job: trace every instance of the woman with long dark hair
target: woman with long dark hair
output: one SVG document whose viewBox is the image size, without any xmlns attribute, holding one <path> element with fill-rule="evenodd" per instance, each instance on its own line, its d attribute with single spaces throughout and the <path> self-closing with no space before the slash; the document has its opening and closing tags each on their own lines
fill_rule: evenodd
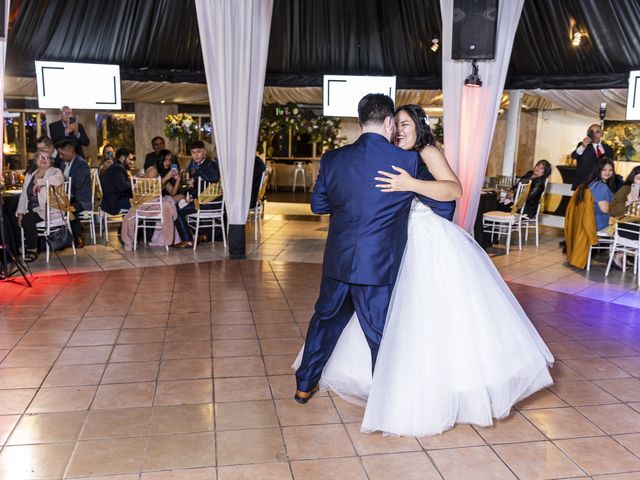
<svg viewBox="0 0 640 480">
<path fill-rule="evenodd" d="M 624 215 L 628 208 L 632 203 L 640 201 L 637 193 L 632 192 L 632 185 L 640 185 L 640 166 L 636 166 L 631 171 L 627 177 L 623 185 L 615 194 L 611 203 L 610 212 L 611 216 L 616 217 L 620 217 Z"/>
<path fill-rule="evenodd" d="M 515 186 L 507 194 L 507 199 L 512 200 L 514 199 L 516 189 L 520 183 L 531 183 L 530 190 L 525 203 L 524 214 L 531 218 L 535 217 L 537 212 L 538 206 L 543 195 L 546 181 L 552 172 L 552 166 L 548 161 L 543 159 L 538 161 L 532 170 L 523 175 Z M 500 203 L 498 207 L 499 210 L 506 211 L 510 211 L 512 205 Z"/>
<path fill-rule="evenodd" d="M 610 205 L 613 199 L 613 193 L 615 189 L 615 166 L 613 161 L 607 157 L 601 157 L 598 162 L 594 171 L 590 177 L 582 184 L 577 189 L 575 196 L 576 203 L 581 203 L 584 198 L 584 192 L 585 188 L 589 188 L 593 194 L 596 225 L 598 231 L 608 228 L 610 215 Z"/>
</svg>

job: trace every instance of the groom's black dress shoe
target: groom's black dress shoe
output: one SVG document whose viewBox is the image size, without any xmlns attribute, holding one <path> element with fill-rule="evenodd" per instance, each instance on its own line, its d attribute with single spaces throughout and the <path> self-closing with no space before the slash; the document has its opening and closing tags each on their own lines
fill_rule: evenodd
<svg viewBox="0 0 640 480">
<path fill-rule="evenodd" d="M 306 404 L 313 396 L 319 389 L 319 388 L 316 384 L 316 386 L 309 391 L 310 392 L 305 392 L 300 390 L 296 390 L 294 397 L 295 401 L 301 404 Z"/>
</svg>

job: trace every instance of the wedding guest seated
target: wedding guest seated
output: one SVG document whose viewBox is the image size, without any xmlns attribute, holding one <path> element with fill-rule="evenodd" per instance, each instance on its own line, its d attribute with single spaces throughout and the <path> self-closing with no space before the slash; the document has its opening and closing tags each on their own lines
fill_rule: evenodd
<svg viewBox="0 0 640 480">
<path fill-rule="evenodd" d="M 546 160 L 540 160 L 535 165 L 533 170 L 526 173 L 506 195 L 506 201 L 498 204 L 498 209 L 502 211 L 511 211 L 511 207 L 518 185 L 522 183 L 531 183 L 530 191 L 525 202 L 524 213 L 527 217 L 532 218 L 536 217 L 537 210 L 544 191 L 546 179 L 551 175 L 552 167 L 550 163 Z"/>
<path fill-rule="evenodd" d="M 163 219 L 162 226 L 158 225 L 156 227 L 149 245 L 155 247 L 162 247 L 174 245 L 174 239 L 179 242 L 180 238 L 176 235 L 174 223 L 177 217 L 176 204 L 170 196 L 163 196 L 162 215 Z M 136 227 L 136 209 L 142 216 L 144 211 L 150 208 L 155 208 L 155 205 L 147 205 L 143 204 L 138 206 L 133 206 L 123 219 L 121 233 L 125 251 L 132 251 L 136 239 L 135 235 Z M 154 179 L 159 177 L 159 172 L 155 166 L 150 166 L 145 172 L 144 178 Z"/>
<path fill-rule="evenodd" d="M 598 162 L 595 172 L 586 183 L 586 184 L 593 194 L 596 224 L 596 230 L 599 231 L 606 229 L 609 225 L 610 211 L 610 205 L 613 198 L 613 192 L 615 188 L 615 174 L 613 161 L 607 157 L 601 157 Z"/>
<path fill-rule="evenodd" d="M 102 187 L 103 195 L 101 206 L 102 210 L 112 215 L 116 215 L 122 210 L 128 210 L 130 207 L 130 200 L 132 196 L 131 184 L 127 174 L 126 165 L 129 161 L 129 151 L 121 147 L 115 154 L 115 160 L 111 166 L 103 171 L 100 175 L 100 182 Z"/>
<path fill-rule="evenodd" d="M 190 201 L 178 209 L 178 217 L 176 222 L 176 226 L 182 241 L 174 245 L 178 248 L 192 247 L 193 236 L 190 228 L 188 224 L 187 216 L 196 212 L 196 208 L 192 200 L 197 197 L 197 187 L 199 178 L 207 182 L 214 183 L 220 181 L 220 172 L 217 162 L 208 158 L 207 157 L 205 146 L 202 141 L 197 141 L 190 145 L 190 151 L 193 159 L 188 168 L 191 175 L 190 186 L 187 197 L 190 197 Z M 206 209 L 207 205 L 202 207 Z"/>
<path fill-rule="evenodd" d="M 52 186 L 58 186 L 64 184 L 64 177 L 61 170 L 52 166 L 51 153 L 47 150 L 41 150 L 36 154 L 37 168 L 26 175 L 22 192 L 20 196 L 16 213 L 18 224 L 23 228 L 25 239 L 25 260 L 30 263 L 38 258 L 38 246 L 37 223 L 44 221 L 46 216 L 45 206 L 48 192 L 45 186 L 47 181 Z"/>
<path fill-rule="evenodd" d="M 637 193 L 632 192 L 632 185 L 640 185 L 640 166 L 637 166 L 632 169 L 623 185 L 615 194 L 611 203 L 610 215 L 614 217 L 622 217 L 632 203 L 640 201 Z"/>
<path fill-rule="evenodd" d="M 56 166 L 62 170 L 65 180 L 71 178 L 71 203 L 75 210 L 75 218 L 71 222 L 71 227 L 75 242 L 76 248 L 83 248 L 84 242 L 81 236 L 82 230 L 79 215 L 82 211 L 93 209 L 92 198 L 92 185 L 90 171 L 88 164 L 84 158 L 76 153 L 76 149 L 72 140 L 63 140 L 55 144 L 61 160 Z"/>
<path fill-rule="evenodd" d="M 105 144 L 102 150 L 102 156 L 101 161 L 99 167 L 99 174 L 101 174 L 105 171 L 112 166 L 115 158 L 115 150 L 114 146 L 110 144 Z"/>
<path fill-rule="evenodd" d="M 184 195 L 179 193 L 180 185 L 177 159 L 175 158 L 170 150 L 163 150 L 159 152 L 159 156 L 161 159 L 161 167 L 159 172 L 161 177 L 163 190 L 163 194 L 172 197 L 175 202 L 177 202 L 184 199 Z"/>
<path fill-rule="evenodd" d="M 34 157 L 28 161 L 27 166 L 25 170 L 25 175 L 29 173 L 33 173 L 37 168 L 37 158 L 41 150 L 46 150 L 51 154 L 52 164 L 55 166 L 58 154 L 50 137 L 46 136 L 42 136 L 36 140 L 36 153 Z"/>
<path fill-rule="evenodd" d="M 153 151 L 149 153 L 145 156 L 144 167 L 145 172 L 151 166 L 155 166 L 159 170 L 161 170 L 161 163 L 163 157 L 161 153 L 165 148 L 165 140 L 159 136 L 155 136 L 151 141 Z"/>
</svg>

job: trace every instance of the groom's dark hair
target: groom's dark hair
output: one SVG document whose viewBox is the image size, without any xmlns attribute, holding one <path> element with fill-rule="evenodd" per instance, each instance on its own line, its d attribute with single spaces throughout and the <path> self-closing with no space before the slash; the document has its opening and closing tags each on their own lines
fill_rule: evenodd
<svg viewBox="0 0 640 480">
<path fill-rule="evenodd" d="M 382 124 L 387 116 L 394 117 L 394 102 L 389 96 L 382 94 L 368 94 L 361 99 L 358 105 L 358 115 L 360 127 L 368 124 Z"/>
</svg>

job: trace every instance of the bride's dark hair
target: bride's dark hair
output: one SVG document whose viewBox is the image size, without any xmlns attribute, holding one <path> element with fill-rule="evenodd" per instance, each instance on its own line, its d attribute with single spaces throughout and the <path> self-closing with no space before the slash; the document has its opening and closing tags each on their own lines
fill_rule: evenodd
<svg viewBox="0 0 640 480">
<path fill-rule="evenodd" d="M 409 105 L 404 105 L 398 108 L 395 113 L 402 111 L 409 115 L 413 121 L 416 127 L 416 142 L 412 149 L 416 151 L 420 151 L 425 147 L 429 145 L 435 145 L 435 138 L 428 123 L 428 118 L 425 112 L 421 106 L 413 104 L 407 104 Z"/>
</svg>

